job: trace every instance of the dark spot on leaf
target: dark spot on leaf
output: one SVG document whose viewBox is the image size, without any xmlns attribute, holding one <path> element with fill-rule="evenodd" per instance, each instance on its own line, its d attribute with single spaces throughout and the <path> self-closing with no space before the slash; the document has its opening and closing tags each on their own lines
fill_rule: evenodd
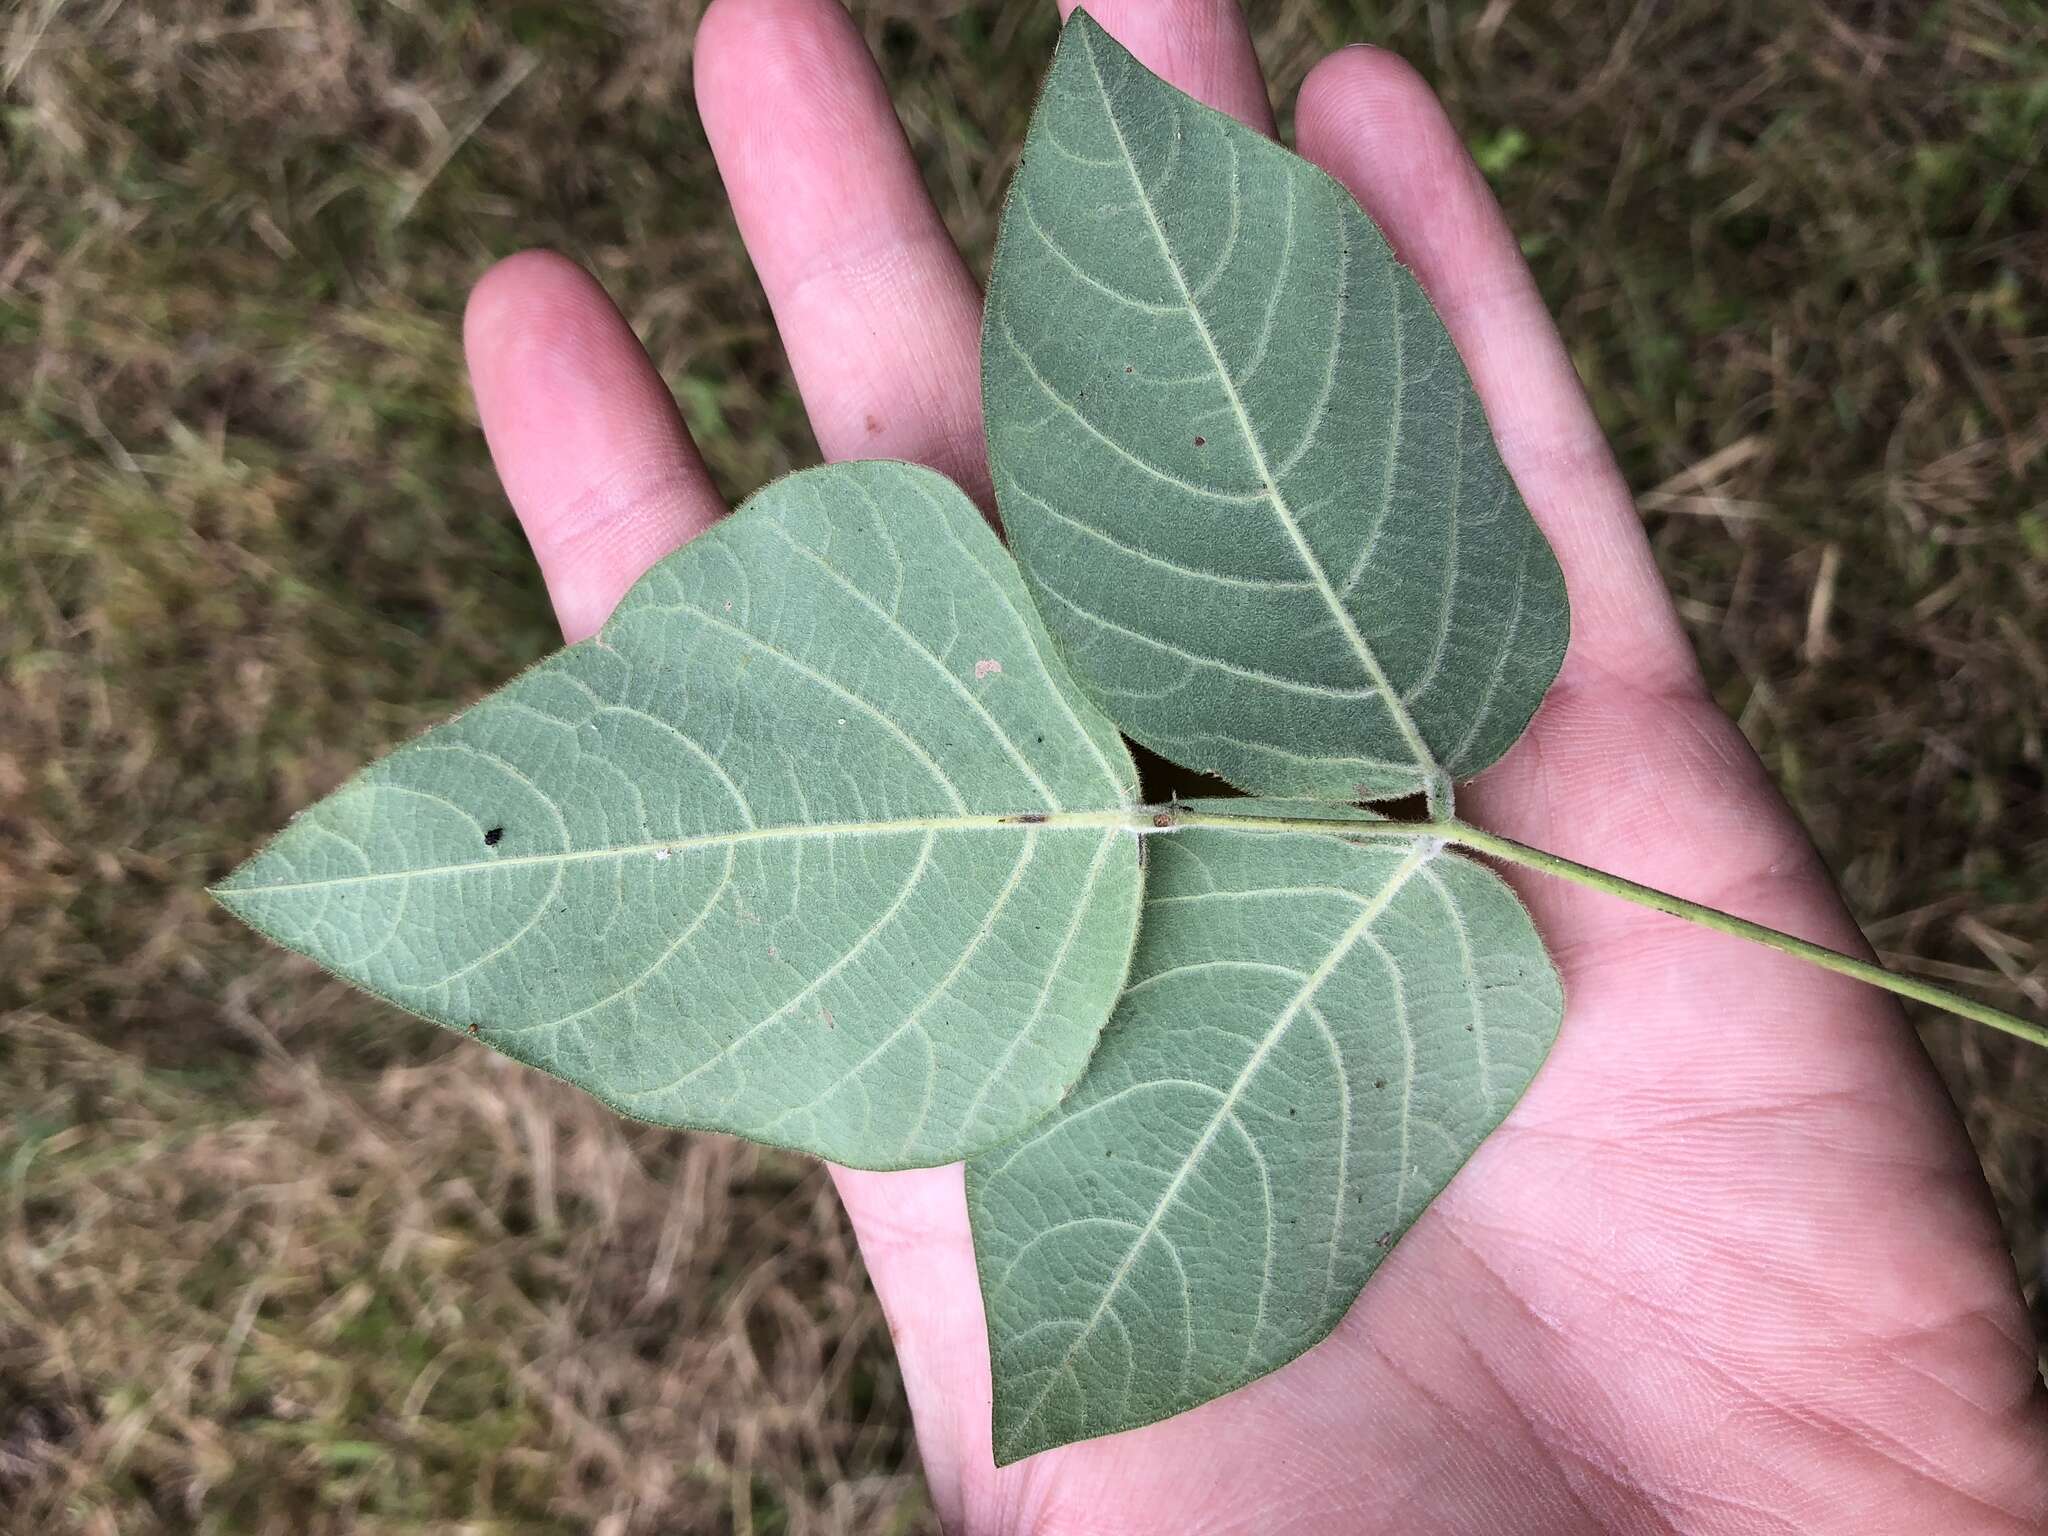
<svg viewBox="0 0 2048 1536">
<path fill-rule="evenodd" d="M 1297 1112 L 1296 1107 L 1290 1106 L 1287 1112 L 1289 1117 L 1292 1118 L 1296 1116 Z"/>
<path fill-rule="evenodd" d="M 1374 1085 L 1375 1089 L 1384 1089 L 1386 1082 L 1384 1078 L 1375 1080 Z"/>
<path fill-rule="evenodd" d="M 488 829 L 484 834 L 484 842 L 486 846 L 497 846 L 503 838 L 505 829 L 501 826 Z"/>
</svg>

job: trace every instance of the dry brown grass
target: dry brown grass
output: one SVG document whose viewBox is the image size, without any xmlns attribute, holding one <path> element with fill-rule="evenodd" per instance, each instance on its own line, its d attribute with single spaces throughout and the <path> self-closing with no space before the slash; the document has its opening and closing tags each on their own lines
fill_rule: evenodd
<svg viewBox="0 0 2048 1536">
<path fill-rule="evenodd" d="M 487 259 L 533 242 L 570 248 L 606 277 L 678 393 L 724 485 L 740 493 L 812 452 L 687 103 L 693 0 L 427 7 L 312 0 L 27 0 L 0 20 L 0 1268 L 0 1529 L 30 1531 L 905 1531 L 930 1529 L 886 1335 L 827 1187 L 799 1161 L 624 1125 L 569 1094 L 368 1003 L 236 929 L 199 891 L 290 811 L 553 643 L 542 595 L 491 481 L 461 380 L 455 317 Z M 1437 79 L 1507 202 L 1620 450 L 1712 678 L 1788 787 L 1888 955 L 2015 1007 L 2048 993 L 2048 183 L 2048 13 L 2034 0 L 1468 0 L 1257 5 L 1264 53 L 1288 86 L 1324 48 L 1361 36 L 1399 46 Z M 1050 28 L 1041 6 L 898 1 L 860 6 L 948 220 L 980 257 Z M 1968 1115 L 2036 1295 L 2048 1264 L 2048 1062 L 1938 1022 L 1928 1032 Z"/>
</svg>

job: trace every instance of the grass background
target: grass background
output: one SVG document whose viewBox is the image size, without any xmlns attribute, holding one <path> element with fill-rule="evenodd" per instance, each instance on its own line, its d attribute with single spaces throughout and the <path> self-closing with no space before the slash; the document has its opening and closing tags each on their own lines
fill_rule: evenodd
<svg viewBox="0 0 2048 1536">
<path fill-rule="evenodd" d="M 688 100 L 696 1 L 20 0 L 0 22 L 0 1526 L 11 1532 L 911 1532 L 931 1529 L 885 1330 L 830 1192 L 813 1167 L 720 1140 L 639 1129 L 282 958 L 210 906 L 200 887 L 356 765 L 504 678 L 555 641 L 544 597 L 490 473 L 461 374 L 457 320 L 466 288 L 493 257 L 539 242 L 576 253 L 608 282 L 679 396 L 719 481 L 736 496 L 814 452 Z M 1502 195 L 1619 451 L 1718 696 L 1765 752 L 1888 958 L 2011 1007 L 2048 1008 L 2048 9 L 2036 0 L 1282 0 L 1253 8 L 1280 100 L 1328 47 L 1363 38 L 1401 49 L 1434 79 Z M 883 0 L 856 5 L 949 223 L 981 264 L 1051 30 L 1049 5 Z M 1925 1029 L 1977 1139 L 2036 1300 L 2048 1265 L 2048 1064 L 1980 1031 L 1931 1020 Z"/>
</svg>

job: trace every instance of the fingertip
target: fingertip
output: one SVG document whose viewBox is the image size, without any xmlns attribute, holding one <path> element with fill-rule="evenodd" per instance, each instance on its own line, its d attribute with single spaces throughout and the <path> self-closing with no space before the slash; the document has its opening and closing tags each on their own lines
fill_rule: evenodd
<svg viewBox="0 0 2048 1536">
<path fill-rule="evenodd" d="M 532 248 L 501 259 L 490 266 L 472 288 L 464 311 L 465 340 L 494 331 L 509 314 L 524 308 L 534 297 L 594 284 L 582 268 L 571 259 L 547 248 Z"/>
<path fill-rule="evenodd" d="M 1309 71 L 1297 96 L 1296 132 L 1300 152 L 1345 184 L 1381 225 L 1399 250 L 1407 222 L 1425 215 L 1483 223 L 1496 244 L 1507 233 L 1489 194 L 1434 90 L 1414 66 L 1395 52 L 1358 44 L 1330 54 Z"/>
<path fill-rule="evenodd" d="M 578 264 L 554 252 L 536 249 L 504 259 L 487 271 L 472 290 L 464 315 L 465 350 L 480 419 L 502 483 L 545 575 L 566 635 L 573 640 L 596 631 L 624 591 L 652 563 L 712 522 L 723 508 L 660 376 L 602 286 Z"/>
<path fill-rule="evenodd" d="M 863 85 L 845 67 L 848 60 L 866 52 L 854 22 L 837 0 L 713 0 L 700 24 L 693 53 L 693 82 L 699 109 L 714 136 L 756 121 L 748 107 L 762 99 L 803 100 L 822 116 L 833 116 L 851 106 L 849 86 Z"/>
<path fill-rule="evenodd" d="M 1274 119 L 1262 69 L 1239 0 L 1085 0 L 1058 0 L 1063 20 L 1079 7 L 1149 69 L 1185 93 L 1267 135 L 1274 133 Z"/>
<path fill-rule="evenodd" d="M 465 307 L 463 323 L 465 350 L 482 410 L 490 410 L 485 394 L 527 375 L 532 368 L 587 358 L 593 349 L 615 346 L 625 323 L 603 288 L 575 261 L 549 249 L 532 249 L 499 260 L 474 284 Z"/>
<path fill-rule="evenodd" d="M 1440 114 L 1441 108 L 1433 91 L 1418 70 L 1398 53 L 1367 43 L 1353 43 L 1328 54 L 1308 71 L 1298 92 L 1297 112 L 1313 116 L 1332 109 L 1379 106 L 1380 112 L 1397 116 L 1424 111 Z"/>
</svg>

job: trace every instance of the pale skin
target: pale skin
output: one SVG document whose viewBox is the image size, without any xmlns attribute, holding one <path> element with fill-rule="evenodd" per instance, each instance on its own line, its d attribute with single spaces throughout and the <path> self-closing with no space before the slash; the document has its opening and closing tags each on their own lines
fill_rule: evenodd
<svg viewBox="0 0 2048 1536">
<path fill-rule="evenodd" d="M 834 1173 L 895 1338 L 934 1500 L 948 1531 L 971 1533 L 1473 1532 L 2014 1533 L 2048 1531 L 2048 1410 L 2029 1321 L 1979 1167 L 1944 1090 L 1892 1000 L 1853 982 L 1587 890 L 1518 878 L 1564 977 L 1569 1009 L 1555 1052 L 1522 1104 L 1408 1234 L 1331 1339 L 1275 1376 L 1162 1425 L 992 1467 L 986 1339 L 958 1167 L 904 1174 Z M 1429 291 L 1468 365 L 1508 465 L 1563 563 L 1573 606 L 1572 645 L 1559 681 L 1520 745 L 1460 793 L 1459 812 L 1490 829 L 1853 953 L 1867 953 L 1826 873 L 1741 735 L 1707 697 L 1631 500 L 1501 214 L 1427 85 L 1395 56 L 1361 47 L 1331 55 L 1301 88 L 1298 148 L 1352 189 Z M 978 401 L 979 294 L 922 186 L 872 59 L 835 0 L 715 0 L 696 43 L 696 100 L 824 455 L 923 461 L 988 501 Z M 641 571 L 725 513 L 661 379 L 597 283 L 565 259 L 535 252 L 501 263 L 476 288 L 466 322 L 471 374 L 491 449 L 571 640 L 591 634 Z M 1098 0 L 1092 13 L 1157 73 L 1259 129 L 1272 130 L 1266 86 L 1232 0 Z"/>
</svg>

